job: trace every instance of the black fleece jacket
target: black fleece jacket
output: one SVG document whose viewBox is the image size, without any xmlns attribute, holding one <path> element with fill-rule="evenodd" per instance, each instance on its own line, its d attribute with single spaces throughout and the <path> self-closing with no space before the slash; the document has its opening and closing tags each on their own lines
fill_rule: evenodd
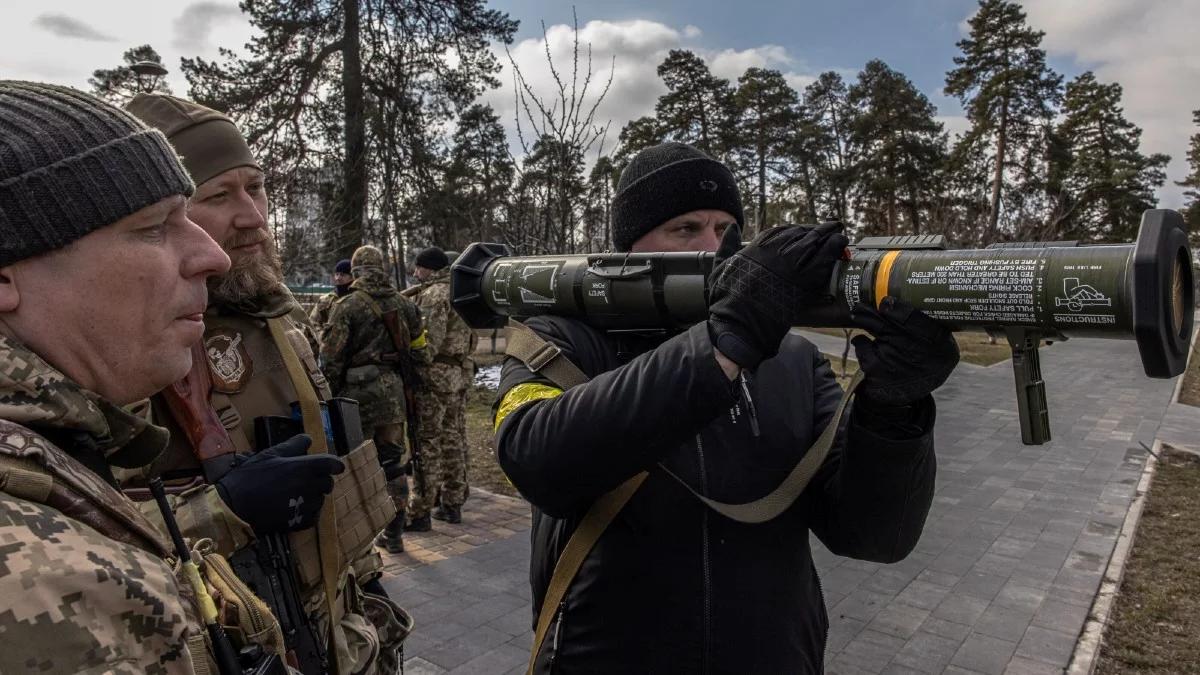
<svg viewBox="0 0 1200 675">
<path fill-rule="evenodd" d="M 821 673 L 828 618 L 809 545 L 810 530 L 835 554 L 890 563 L 904 558 L 916 544 L 932 499 L 935 469 L 932 433 L 935 405 L 930 397 L 900 417 L 865 400 L 850 409 L 836 445 L 803 495 L 782 515 L 767 523 L 746 526 L 710 511 L 657 465 L 662 464 L 702 494 L 724 502 L 749 502 L 775 489 L 829 423 L 842 392 L 826 359 L 805 339 L 789 334 L 777 355 L 749 375 L 748 386 L 760 433 L 753 435 L 749 405 L 719 368 L 704 324 L 662 342 L 610 337 L 569 318 L 539 317 L 526 322 L 593 379 L 558 396 L 522 406 L 504 418 L 495 438 L 500 465 L 519 491 L 533 504 L 531 580 L 535 622 L 557 558 L 592 501 L 642 469 L 651 475 L 601 537 L 567 592 L 538 658 L 537 673 Z M 550 383 L 511 357 L 504 364 L 498 400 L 521 383 Z"/>
</svg>

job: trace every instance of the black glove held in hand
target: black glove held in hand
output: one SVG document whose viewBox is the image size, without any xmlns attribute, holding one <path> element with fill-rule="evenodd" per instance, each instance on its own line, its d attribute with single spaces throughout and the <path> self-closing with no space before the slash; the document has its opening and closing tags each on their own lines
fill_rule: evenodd
<svg viewBox="0 0 1200 675">
<path fill-rule="evenodd" d="M 862 389 L 870 399 L 881 404 L 897 406 L 911 405 L 923 399 L 945 382 L 959 361 L 957 343 L 948 329 L 905 301 L 887 295 L 882 302 L 879 311 L 860 303 L 851 313 L 854 323 L 874 336 L 874 340 L 860 334 L 852 340 L 860 366 L 865 374 Z"/>
<path fill-rule="evenodd" d="M 849 241 L 840 232 L 841 224 L 830 223 L 811 228 L 792 225 L 773 228 L 761 234 L 741 251 L 736 250 L 741 231 L 734 227 L 727 228 L 717 255 L 709 297 L 709 333 L 715 347 L 732 361 L 745 368 L 754 368 L 763 360 L 776 354 L 782 340 L 802 310 L 815 303 L 828 301 L 830 278 Z"/>
<path fill-rule="evenodd" d="M 260 534 L 307 529 L 315 523 L 325 497 L 333 488 L 333 476 L 346 470 L 342 460 L 331 454 L 306 455 L 312 439 L 307 435 L 301 434 L 255 454 L 239 456 L 228 473 L 216 483 L 218 493 L 234 513 Z"/>
</svg>

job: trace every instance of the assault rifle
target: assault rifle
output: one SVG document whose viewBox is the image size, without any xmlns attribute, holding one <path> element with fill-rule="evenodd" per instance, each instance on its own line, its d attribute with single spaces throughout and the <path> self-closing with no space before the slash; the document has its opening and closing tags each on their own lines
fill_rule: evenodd
<svg viewBox="0 0 1200 675">
<path fill-rule="evenodd" d="M 1038 349 L 1043 340 L 1058 341 L 1073 337 L 1135 339 L 1146 375 L 1158 378 L 1177 377 L 1185 368 L 1193 325 L 1194 295 L 1192 258 L 1182 216 L 1173 210 L 1146 210 L 1136 243 L 1085 246 L 1076 242 L 1028 242 L 997 244 L 981 250 L 947 250 L 942 236 L 867 237 L 849 248 L 849 259 L 838 263 L 829 284 L 827 301 L 802 309 L 799 325 L 813 327 L 852 327 L 850 312 L 857 303 L 877 304 L 887 295 L 899 297 L 954 330 L 981 330 L 1007 338 L 1012 350 L 1023 443 L 1039 445 L 1050 440 L 1049 417 Z M 708 318 L 708 285 L 713 267 L 714 253 L 618 253 L 516 257 L 502 244 L 474 243 L 451 266 L 452 305 L 473 329 L 501 328 L 510 320 L 545 314 L 573 317 L 606 331 L 679 330 Z"/>
</svg>

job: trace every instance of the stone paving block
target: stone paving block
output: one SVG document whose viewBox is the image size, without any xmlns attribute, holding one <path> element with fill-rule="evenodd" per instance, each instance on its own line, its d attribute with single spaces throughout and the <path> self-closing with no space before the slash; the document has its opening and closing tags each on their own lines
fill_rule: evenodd
<svg viewBox="0 0 1200 675">
<path fill-rule="evenodd" d="M 839 652 L 866 627 L 867 622 L 849 617 L 842 617 L 836 620 L 831 617 L 826 646 L 827 653 L 831 654 Z"/>
<path fill-rule="evenodd" d="M 1053 666 L 1019 656 L 1014 656 L 1007 666 L 1006 675 L 1061 675 L 1065 670 L 1061 667 Z"/>
<path fill-rule="evenodd" d="M 1032 620 L 1032 625 L 1055 630 L 1078 633 L 1082 628 L 1091 609 L 1085 605 L 1074 604 L 1051 598 L 1046 598 L 1040 605 Z"/>
<path fill-rule="evenodd" d="M 895 602 L 911 607 L 927 610 L 933 610 L 946 596 L 950 592 L 948 588 L 923 581 L 919 579 L 913 581 L 895 598 Z"/>
<path fill-rule="evenodd" d="M 853 592 L 835 606 L 830 613 L 831 617 L 841 618 L 846 617 L 868 622 L 891 600 L 892 596 L 859 589 Z"/>
<path fill-rule="evenodd" d="M 463 634 L 436 645 L 424 652 L 421 657 L 432 663 L 447 669 L 453 669 L 490 650 L 510 640 L 512 636 L 484 625 L 470 630 Z"/>
<path fill-rule="evenodd" d="M 952 665 L 991 675 L 998 675 L 1002 674 L 1016 649 L 1017 643 L 975 633 L 971 633 L 963 642 L 951 661 Z"/>
<path fill-rule="evenodd" d="M 485 625 L 517 637 L 526 633 L 532 633 L 532 611 L 529 603 L 502 616 L 490 621 Z"/>
<path fill-rule="evenodd" d="M 1025 585 L 1022 581 L 1010 578 L 994 599 L 993 603 L 1005 607 L 1018 610 L 1032 615 L 1045 599 L 1046 593 L 1045 589 Z"/>
<path fill-rule="evenodd" d="M 940 673 L 949 663 L 960 645 L 960 639 L 952 639 L 924 631 L 918 631 L 905 644 L 893 659 L 893 664 L 898 664 L 927 673 Z"/>
<path fill-rule="evenodd" d="M 872 630 L 899 638 L 907 639 L 913 636 L 921 625 L 930 614 L 930 610 L 911 607 L 902 604 L 892 603 L 882 609 L 867 626 L 867 630 Z"/>
<path fill-rule="evenodd" d="M 455 613 L 446 616 L 445 620 L 459 623 L 472 628 L 482 625 L 520 608 L 528 607 L 528 600 L 514 595 L 501 593 L 473 604 Z"/>
<path fill-rule="evenodd" d="M 851 640 L 841 652 L 844 662 L 871 672 L 878 672 L 891 662 L 892 658 L 905 644 L 906 640 L 868 629 L 860 632 L 858 636 Z"/>
<path fill-rule="evenodd" d="M 1019 609 L 1015 609 L 992 603 L 972 626 L 974 632 L 1008 641 L 1017 642 L 1023 637 L 1033 617 L 1033 612 Z"/>
<path fill-rule="evenodd" d="M 530 655 L 528 650 L 519 648 L 508 644 L 502 644 L 490 650 L 449 671 L 449 675 L 494 675 L 498 673 L 505 672 L 515 667 L 526 668 Z"/>
<path fill-rule="evenodd" d="M 405 659 L 404 669 L 405 675 L 443 675 L 447 670 L 418 657 Z"/>
<path fill-rule="evenodd" d="M 932 612 L 933 617 L 965 625 L 972 625 L 989 606 L 989 601 L 965 595 L 958 595 L 950 594 Z"/>
<path fill-rule="evenodd" d="M 1067 633 L 1035 626 L 1030 626 L 1017 647 L 1016 654 L 1021 657 L 1049 664 L 1057 667 L 1064 668 L 1069 664 L 1078 636 L 1077 632 Z"/>
<path fill-rule="evenodd" d="M 982 599 L 990 602 L 998 593 L 1007 581 L 1007 575 L 982 574 L 971 570 L 963 578 L 953 589 L 953 593 L 966 595 Z"/>
</svg>

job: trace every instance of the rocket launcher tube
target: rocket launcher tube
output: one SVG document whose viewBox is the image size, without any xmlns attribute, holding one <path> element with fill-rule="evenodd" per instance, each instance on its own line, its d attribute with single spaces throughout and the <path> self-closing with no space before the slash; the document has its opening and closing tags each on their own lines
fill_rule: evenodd
<svg viewBox="0 0 1200 675">
<path fill-rule="evenodd" d="M 1084 337 L 1136 340 L 1146 375 L 1163 379 L 1181 374 L 1186 364 L 1194 311 L 1193 267 L 1183 220 L 1175 210 L 1149 210 L 1144 213 L 1137 241 L 1129 244 L 1013 243 L 985 249 L 945 250 L 940 237 L 869 237 L 850 247 L 850 259 L 839 264 L 830 283 L 830 302 L 806 308 L 798 325 L 813 327 L 851 327 L 850 312 L 859 301 L 877 305 L 887 294 L 901 298 L 953 330 L 984 330 L 1007 337 L 1020 358 L 1013 360 L 1021 398 L 1032 403 L 1021 407 L 1025 443 L 1039 443 L 1049 439 L 1048 425 L 1030 421 L 1045 417 L 1039 362 L 1035 350 L 1041 339 Z M 451 268 L 452 305 L 473 328 L 502 328 L 508 320 L 548 314 L 578 318 L 596 328 L 611 331 L 678 330 L 707 319 L 707 282 L 713 265 L 713 253 L 617 253 L 516 257 L 502 244 L 475 243 L 468 247 Z"/>
</svg>

